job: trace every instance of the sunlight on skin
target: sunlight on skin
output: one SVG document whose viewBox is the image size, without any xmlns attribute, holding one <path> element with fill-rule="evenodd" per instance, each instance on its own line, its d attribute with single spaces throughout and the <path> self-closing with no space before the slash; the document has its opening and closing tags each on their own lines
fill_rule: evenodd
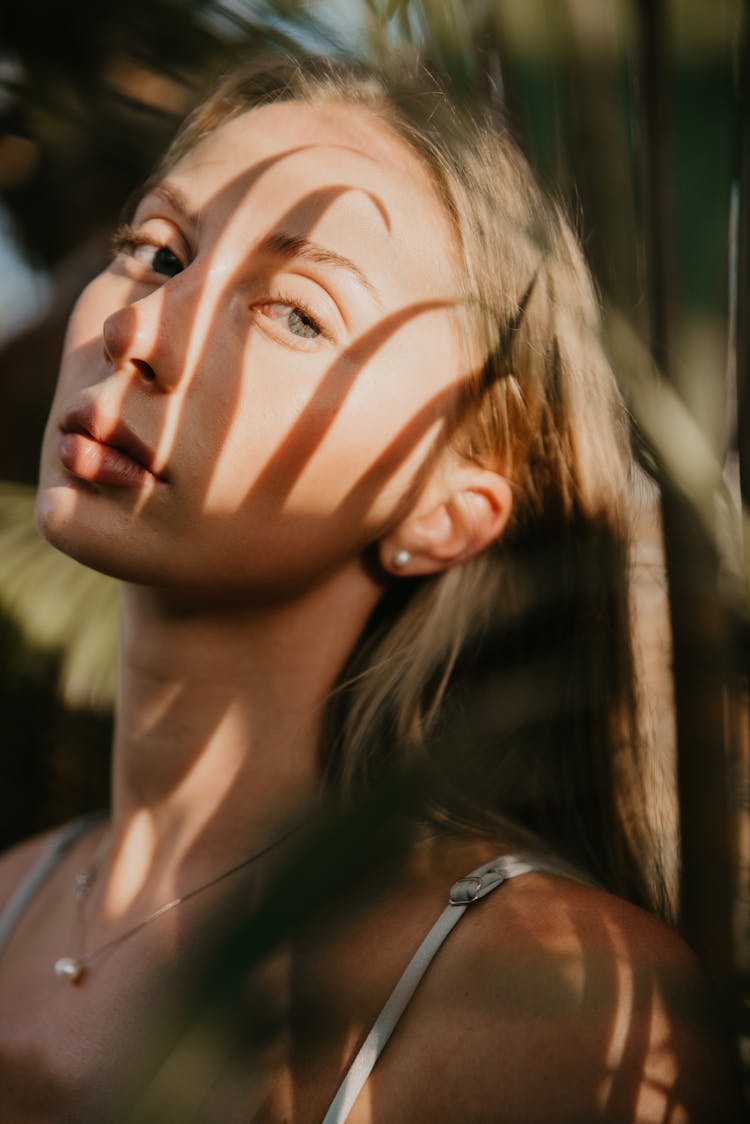
<svg viewBox="0 0 750 1124">
<path fill-rule="evenodd" d="M 325 142 L 280 158 L 246 191 L 242 177 L 235 183 L 238 161 L 267 157 L 269 110 L 248 114 L 217 131 L 176 166 L 169 178 L 196 203 L 207 238 L 217 220 L 224 228 L 215 243 L 188 354 L 187 379 L 194 377 L 222 301 L 246 303 L 248 288 L 252 289 L 252 258 L 245 257 L 244 248 L 278 229 L 305 236 L 356 261 L 370 277 L 388 268 L 390 276 L 406 277 L 406 283 L 389 296 L 385 311 L 397 311 L 418 285 L 425 291 L 425 278 L 407 266 L 406 257 L 422 258 L 421 245 L 432 243 L 429 235 L 445 221 L 440 203 L 425 208 L 420 194 L 414 207 L 414 192 L 399 192 L 414 175 L 416 160 L 404 156 L 404 146 L 386 136 L 377 144 L 387 162 L 385 175 L 374 170 L 371 156 Z M 312 402 L 318 387 L 340 346 L 325 346 L 295 358 L 267 409 L 288 415 L 292 395 L 294 415 L 337 409 L 328 438 L 337 455 L 337 470 L 343 490 L 350 478 L 345 465 L 362 463 L 363 439 L 358 400 L 358 383 L 368 381 L 362 369 L 346 397 L 354 400 L 351 414 L 333 386 L 330 402 Z M 371 295 L 342 271 L 302 264 L 281 266 L 282 274 L 294 274 L 292 285 L 347 340 L 376 325 L 381 313 Z M 425 339 L 431 338 L 431 350 L 425 356 L 433 386 L 439 389 L 438 371 L 445 370 L 444 378 L 454 379 L 458 367 L 452 323 L 440 313 L 426 325 L 405 325 L 394 339 L 385 341 L 378 356 L 379 392 L 390 389 L 386 375 L 418 338 L 424 352 Z M 219 451 L 206 495 L 206 509 L 232 511 L 257 476 L 237 477 L 238 448 L 246 438 L 235 426 Z M 257 409 L 256 369 L 278 362 L 276 342 L 255 334 L 248 340 L 239 362 L 247 374 L 239 382 L 238 416 Z M 308 511 L 309 499 L 322 492 L 315 484 L 319 462 L 324 473 L 329 454 L 324 442 L 305 468 L 304 478 L 283 506 Z M 401 378 L 389 396 L 393 430 L 411 415 L 408 387 Z M 377 193 L 395 226 L 392 235 L 384 229 L 383 218 L 373 204 L 368 184 L 375 178 Z M 316 191 L 334 182 L 340 194 L 316 216 Z M 414 452 L 412 463 L 418 465 L 431 441 L 428 437 Z M 333 115 L 334 137 L 341 131 L 340 115 Z M 290 127 L 281 114 L 281 140 Z M 457 361 L 446 371 L 445 351 Z M 448 295 L 428 290 L 418 296 Z M 354 182 L 357 175 L 367 177 L 361 185 Z M 373 134 L 372 121 L 367 121 L 369 139 Z M 267 460 L 279 449 L 268 447 Z M 395 364 L 390 349 L 397 351 Z"/>
<path fill-rule="evenodd" d="M 151 897 L 156 903 L 183 892 L 184 887 L 165 877 L 155 865 L 153 841 L 168 834 L 172 841 L 168 861 L 176 870 L 209 828 L 218 810 L 226 806 L 235 787 L 242 786 L 249 768 L 247 748 L 254 740 L 242 702 L 236 699 L 222 706 L 220 701 L 208 731 L 182 774 L 174 776 L 174 761 L 166 744 L 163 759 L 159 756 L 158 720 L 150 728 L 150 779 L 157 795 L 162 789 L 168 793 L 169 813 L 167 822 L 163 821 L 161 801 L 151 793 L 137 789 L 137 779 L 127 774 L 127 783 L 119 786 L 139 798 L 142 806 L 132 808 L 133 822 L 118 845 L 117 863 L 128 867 L 130 873 L 126 882 L 116 884 L 106 903 L 106 917 L 111 920 L 126 912 L 147 886 Z M 288 778 L 284 789 L 281 820 L 278 804 L 268 800 L 264 814 L 255 816 L 253 835 L 247 838 L 244 845 L 249 854 L 262 842 L 283 833 L 284 826 L 315 782 L 300 765 L 296 776 Z M 299 719 L 296 736 L 294 716 L 292 712 L 289 717 L 288 745 L 303 744 L 309 735 L 306 727 L 307 715 Z M 266 755 L 258 754 L 252 764 L 255 782 L 259 784 L 276 763 Z M 217 864 L 209 850 L 204 856 L 205 878 L 210 878 Z M 173 698 L 180 695 L 180 686 L 167 685 L 166 692 Z M 123 807 L 118 807 L 118 821 L 127 821 Z M 182 815 L 184 811 L 186 823 L 189 817 L 190 831 L 185 830 Z M 192 732 L 188 726 L 184 736 L 190 741 Z M 196 802 L 196 793 L 200 793 L 200 803 Z"/>
<path fill-rule="evenodd" d="M 683 1106 L 675 1103 L 674 1090 L 678 1083 L 680 1072 L 674 1053 L 670 1026 L 656 994 L 653 1001 L 648 1050 L 644 1063 L 643 1076 L 636 1102 L 636 1119 L 669 1124 L 689 1124 L 689 1116 Z"/>
<path fill-rule="evenodd" d="M 201 238 L 213 243 L 207 263 L 197 278 L 203 289 L 193 322 L 181 377 L 187 387 L 199 374 L 211 341 L 228 335 L 216 330 L 222 316 L 243 313 L 255 282 L 251 273 L 258 265 L 245 248 L 261 241 L 268 233 L 294 225 L 293 236 L 314 236 L 317 243 L 365 263 L 367 275 L 397 260 L 399 276 L 406 273 L 408 284 L 390 298 L 389 311 L 399 309 L 416 284 L 426 285 L 401 259 L 408 252 L 411 258 L 421 256 L 415 242 L 427 243 L 431 228 L 444 221 L 437 202 L 422 215 L 399 201 L 394 188 L 402 188 L 415 172 L 413 167 L 402 171 L 394 161 L 404 162 L 402 146 L 398 145 L 379 193 L 390 191 L 386 212 L 395 214 L 396 234 L 404 246 L 395 245 L 365 184 L 352 183 L 356 175 L 373 178 L 373 162 L 367 154 L 324 142 L 301 151 L 277 154 L 277 162 L 247 188 L 258 154 L 264 158 L 270 130 L 263 123 L 263 111 L 231 123 L 206 140 L 173 170 L 168 180 L 183 191 L 201 217 Z M 381 311 L 370 294 L 342 271 L 307 264 L 274 264 L 274 272 L 293 275 L 293 284 L 306 301 L 316 302 L 328 320 L 343 320 L 342 340 L 376 325 Z M 396 339 L 384 341 L 379 359 L 381 373 L 394 362 L 389 348 L 396 350 L 396 362 L 414 343 L 412 336 L 431 337 L 432 355 L 425 356 L 433 378 L 455 347 L 447 317 L 437 313 L 426 326 L 403 325 Z M 228 429 L 227 439 L 218 453 L 205 498 L 207 510 L 230 511 L 239 506 L 254 477 L 237 478 L 238 451 L 233 444 L 234 431 Z M 302 377 L 286 374 L 279 406 L 288 412 L 291 394 L 295 396 L 294 411 L 297 416 L 310 407 L 315 392 L 331 363 L 333 347 L 316 348 L 314 353 L 294 357 Z M 246 373 L 239 385 L 238 415 L 256 410 L 256 368 L 276 361 L 277 343 L 255 335 L 248 340 L 238 362 Z M 330 437 L 333 447 L 346 449 L 347 438 L 361 463 L 361 423 L 357 429 L 356 401 L 352 418 L 337 399 L 335 385 L 331 395 L 339 409 Z M 176 402 L 166 420 L 158 458 L 167 463 L 180 424 Z M 402 380 L 392 388 L 393 426 L 409 415 L 409 393 Z M 342 179 L 328 207 L 317 207 L 316 183 L 324 185 Z M 254 163 L 245 175 L 236 177 L 238 161 L 252 151 Z M 313 411 L 330 410 L 331 404 L 324 401 L 313 405 Z M 414 454 L 414 463 L 419 463 L 429 439 Z M 236 483 L 236 491 L 226 494 L 228 478 Z M 279 449 L 268 448 L 269 458 Z M 456 365 L 447 377 L 455 377 Z M 341 472 L 342 486 L 348 474 Z M 236 444 L 246 439 L 239 433 Z"/>
<path fill-rule="evenodd" d="M 286 103 L 247 113 L 215 131 L 171 170 L 172 204 L 163 185 L 142 199 L 113 264 L 90 285 L 76 308 L 45 443 L 39 520 L 56 546 L 125 580 L 122 679 L 115 738 L 113 830 L 101 921 L 126 932 L 162 905 L 279 838 L 280 801 L 290 817 L 319 794 L 320 712 L 383 589 L 384 574 L 369 564 L 375 547 L 386 571 L 408 522 L 409 545 L 441 569 L 480 542 L 481 527 L 502 529 L 493 518 L 453 520 L 454 508 L 486 509 L 488 492 L 505 519 L 507 482 L 476 485 L 477 466 L 435 447 L 451 432 L 452 410 L 468 367 L 457 325 L 453 233 L 429 176 L 409 148 L 366 111 Z M 588 1109 L 604 1055 L 607 1073 L 598 1091 L 601 1110 L 636 1105 L 642 1122 L 664 1120 L 677 1074 L 667 1006 L 625 925 L 557 924 L 540 909 L 531 926 L 553 985 L 541 1009 L 562 1016 L 590 1014 L 593 1044 L 568 1036 L 573 1055 L 585 1045 L 598 1068 L 585 1077 Z M 220 1043 L 198 1026 L 188 1035 L 185 1072 L 200 1091 Z M 357 963 L 347 972 L 339 944 L 334 983 L 379 984 L 364 954 L 376 941 L 352 945 Z M 323 249 L 317 257 L 267 247 L 269 238 L 283 234 L 291 242 L 312 236 Z M 101 433 L 59 426 L 82 403 L 95 412 Z M 380 1111 L 374 1083 L 365 1087 L 356 1119 L 369 1122 Z M 138 945 L 123 944 L 122 986 L 127 994 Z M 534 990 L 501 975 L 497 988 L 538 1003 Z M 96 459 L 113 470 L 133 480 L 96 479 Z M 447 1026 L 451 1056 L 463 1029 L 458 1019 Z M 77 473 L 75 456 L 92 461 L 93 474 Z M 190 911 L 169 914 L 176 932 Z M 351 1027 L 343 1056 L 363 1029 Z M 80 1018 L 93 1043 L 99 1028 Z M 185 1085 L 186 1113 L 196 1093 Z M 93 986 L 113 987 L 103 972 Z M 198 899 L 207 920 L 210 898 Z M 145 444 L 150 468 L 138 461 Z M 175 208 L 176 188 L 187 201 Z"/>
<path fill-rule="evenodd" d="M 120 842 L 117 851 L 116 876 L 108 881 L 107 894 L 102 907 L 102 917 L 109 921 L 114 921 L 126 911 L 142 890 L 152 873 L 152 866 L 157 844 L 157 831 L 152 818 L 146 810 L 134 815 L 129 823 L 127 833 Z M 115 865 L 113 854 L 112 859 L 113 870 Z"/>
<path fill-rule="evenodd" d="M 166 745 L 163 762 L 158 755 L 159 728 L 175 706 L 179 708 L 183 686 L 179 683 L 162 683 L 142 712 L 132 734 L 135 739 L 149 739 L 151 767 L 149 776 L 158 792 L 163 783 L 169 792 L 173 818 L 182 805 L 191 808 L 195 791 L 202 793 L 199 813 L 192 818 L 190 832 L 187 836 L 174 835 L 170 859 L 185 857 L 241 778 L 248 765 L 246 747 L 250 738 L 246 716 L 239 701 L 230 702 L 212 724 L 210 734 L 186 771 L 176 781 L 172 773 L 173 763 Z M 159 872 L 155 867 L 155 843 L 166 826 L 158 820 L 159 805 L 151 806 L 149 802 L 150 793 L 137 790 L 135 779 L 129 776 L 126 788 L 139 794 L 144 806 L 134 809 L 133 819 L 122 837 L 112 842 L 111 866 L 128 872 L 113 883 L 103 907 L 103 916 L 109 923 L 126 913 L 147 885 L 154 897 L 167 899 L 181 891 L 172 881 L 159 881 Z M 270 806 L 268 812 L 269 826 L 262 821 L 256 824 L 259 837 L 272 836 L 277 829 L 278 819 Z M 189 742 L 194 734 L 188 719 L 184 738 Z M 303 742 L 306 732 L 301 718 L 298 740 Z M 262 771 L 263 762 L 255 761 L 256 772 Z M 294 716 L 292 711 L 289 725 L 293 728 Z M 217 770 L 217 757 L 222 764 Z"/>
<path fill-rule="evenodd" d="M 679 1072 L 671 1045 L 670 1028 L 654 982 L 652 987 L 648 1015 L 636 1009 L 636 982 L 632 948 L 619 925 L 606 924 L 613 951 L 612 963 L 616 976 L 616 1003 L 605 1063 L 606 1068 L 597 1092 L 597 1103 L 603 1114 L 611 1110 L 615 1083 L 623 1068 L 633 1068 L 633 1027 L 647 1019 L 646 1041 L 641 1046 L 642 1057 L 633 1120 L 662 1124 L 688 1124 L 688 1117 L 679 1105 L 673 1105 L 670 1113 L 671 1093 L 678 1080 Z"/>
<path fill-rule="evenodd" d="M 555 966 L 561 983 L 572 995 L 582 998 L 584 994 L 588 968 L 583 946 L 579 950 L 572 952 L 562 952 L 558 950 L 555 954 Z"/>
<path fill-rule="evenodd" d="M 614 1013 L 611 1036 L 606 1057 L 606 1064 L 611 1073 L 616 1071 L 625 1056 L 634 1011 L 635 989 L 634 972 L 631 960 L 632 954 L 622 933 L 616 926 L 606 926 L 612 943 L 612 964 L 616 977 L 616 989 L 617 1001 Z M 606 1094 L 602 1102 L 606 1105 Z"/>
<path fill-rule="evenodd" d="M 86 291 L 74 313 L 43 455 L 40 522 L 56 546 L 125 580 L 122 672 L 114 748 L 113 837 L 101 922 L 125 932 L 163 905 L 279 837 L 278 824 L 320 795 L 320 711 L 383 590 L 385 577 L 370 564 L 375 548 L 386 570 L 394 555 L 394 530 L 439 570 L 457 553 L 482 549 L 472 514 L 491 497 L 503 519 L 511 507 L 496 473 L 433 447 L 448 424 L 467 369 L 457 326 L 453 234 L 427 173 L 404 145 L 355 112 L 363 143 L 379 158 L 332 147 L 352 131 L 351 110 L 326 113 L 289 104 L 265 108 L 231 122 L 244 163 L 219 129 L 169 174 L 200 218 L 198 247 L 189 248 L 184 221 L 159 194 L 143 200 L 111 266 Z M 257 250 L 293 214 L 292 239 L 312 234 L 324 249 L 323 262 Z M 135 484 L 77 473 L 76 450 L 89 448 Z M 120 422 L 121 448 L 116 433 L 64 427 L 82 403 L 100 420 Z M 189 909 L 148 934 L 168 943 Z M 235 201 L 238 165 L 252 187 Z M 311 134 L 322 143 L 281 160 Z M 492 511 L 482 524 L 491 538 L 500 530 Z M 356 274 L 361 270 L 381 296 L 374 301 Z M 139 444 L 158 456 L 139 462 Z M 123 959 L 137 952 L 137 944 L 123 944 Z"/>
<path fill-rule="evenodd" d="M 155 451 L 155 470 L 167 469 L 166 484 L 150 478 L 120 497 L 112 512 L 119 533 L 135 526 L 156 575 L 164 565 L 192 565 L 192 555 L 179 549 L 182 541 L 215 543 L 215 556 L 240 560 L 228 579 L 279 572 L 267 529 L 277 519 L 275 537 L 308 573 L 354 561 L 393 525 L 431 457 L 467 368 L 456 312 L 455 236 L 430 178 L 413 152 L 366 111 L 287 104 L 252 111 L 218 128 L 171 170 L 165 190 L 155 187 L 141 202 L 131 225 L 140 246 L 127 250 L 86 290 L 74 314 L 48 434 L 43 477 L 56 472 L 51 441 L 70 402 L 88 401 L 107 423 L 125 419 Z M 65 475 L 61 487 L 43 487 L 38 510 L 41 527 L 80 560 L 109 571 L 112 537 L 87 498 L 97 488 L 71 487 Z M 307 258 L 284 260 L 259 250 L 281 227 L 291 238 L 313 237 L 324 251 L 353 262 L 353 270 Z M 297 305 L 311 309 L 317 326 L 311 338 L 292 334 L 286 320 Z M 74 514 L 88 530 L 85 557 L 66 535 Z M 175 271 L 149 272 L 143 263 L 162 251 L 173 255 Z M 253 544 L 244 556 L 221 545 L 226 536 Z M 349 556 L 330 546 L 346 530 Z M 176 535 L 168 561 L 164 556 L 167 527 Z M 185 197 L 179 211 L 170 202 L 170 189 Z M 106 354 L 94 334 L 103 323 Z"/>
<path fill-rule="evenodd" d="M 179 699 L 181 691 L 181 685 L 176 683 L 161 686 L 161 690 L 142 711 L 137 717 L 137 721 L 133 728 L 133 736 L 137 739 L 147 735 L 157 729 L 161 721 Z"/>
</svg>

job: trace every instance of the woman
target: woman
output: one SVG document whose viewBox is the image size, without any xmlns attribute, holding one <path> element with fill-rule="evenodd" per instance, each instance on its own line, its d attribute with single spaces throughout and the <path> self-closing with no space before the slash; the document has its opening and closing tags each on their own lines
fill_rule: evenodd
<svg viewBox="0 0 750 1124">
<path fill-rule="evenodd" d="M 629 463 L 622 407 L 600 346 L 593 289 L 568 225 L 539 189 L 505 130 L 463 118 L 433 86 L 401 90 L 340 64 L 285 62 L 234 76 L 188 121 L 116 237 L 113 261 L 85 290 L 72 316 L 42 455 L 37 522 L 50 543 L 123 581 L 123 633 L 110 817 L 16 849 L 1 866 L 3 898 L 13 895 L 0 964 L 8 1120 L 113 1119 L 148 1064 L 136 1051 L 168 967 L 188 968 L 228 897 L 259 895 L 324 794 L 351 802 L 412 759 L 436 761 L 395 865 L 371 874 L 366 888 L 344 887 L 352 908 L 312 920 L 254 973 L 249 1003 L 257 1033 L 251 1049 L 226 1041 L 217 1070 L 181 1073 L 188 1101 L 172 1118 L 231 1121 L 637 1121 L 734 1119 L 728 1087 L 698 1014 L 701 990 L 690 956 L 667 926 L 601 887 L 644 898 L 635 834 L 612 784 L 635 734 L 622 577 Z M 422 958 L 435 957 L 404 1008 L 389 1045 L 338 1098 L 336 1089 L 451 890 L 455 922 L 464 902 L 479 898 L 449 939 L 442 931 Z M 488 665 L 475 655 L 483 631 L 511 689 L 499 734 L 478 715 Z M 541 703 L 531 723 L 518 700 L 530 667 Z M 555 574 L 556 602 L 540 618 L 533 593 Z M 441 748 L 459 729 L 470 745 L 459 763 Z M 502 878 L 468 872 L 513 851 Z M 588 869 L 570 870 L 554 851 Z"/>
</svg>

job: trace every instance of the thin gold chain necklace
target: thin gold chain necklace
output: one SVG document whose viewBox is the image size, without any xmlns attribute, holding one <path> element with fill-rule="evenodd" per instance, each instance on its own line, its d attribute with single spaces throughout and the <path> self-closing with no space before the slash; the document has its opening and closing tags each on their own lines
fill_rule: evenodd
<svg viewBox="0 0 750 1124">
<path fill-rule="evenodd" d="M 273 851 L 299 829 L 299 824 L 261 849 L 196 887 L 163 904 L 135 925 L 89 952 L 76 957 L 64 955 L 54 963 L 54 974 L 58 979 L 71 984 L 80 983 L 92 961 L 128 940 L 154 921 L 194 897 L 214 886 Z M 99 862 L 97 854 L 89 867 L 77 873 L 74 882 L 74 893 L 77 909 L 81 909 L 96 879 Z"/>
</svg>

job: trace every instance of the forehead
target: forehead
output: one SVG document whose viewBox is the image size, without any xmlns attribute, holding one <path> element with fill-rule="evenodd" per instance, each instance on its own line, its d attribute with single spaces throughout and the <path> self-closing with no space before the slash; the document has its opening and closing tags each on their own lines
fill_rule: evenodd
<svg viewBox="0 0 750 1124">
<path fill-rule="evenodd" d="M 333 102 L 317 104 L 283 102 L 251 110 L 219 126 L 177 162 L 167 177 L 186 193 L 202 224 L 231 228 L 243 239 L 254 234 L 259 240 L 280 229 L 293 236 L 310 237 L 355 260 L 398 295 L 448 296 L 455 290 L 455 269 L 459 258 L 456 235 L 431 174 L 418 154 L 384 122 L 365 107 Z"/>
</svg>

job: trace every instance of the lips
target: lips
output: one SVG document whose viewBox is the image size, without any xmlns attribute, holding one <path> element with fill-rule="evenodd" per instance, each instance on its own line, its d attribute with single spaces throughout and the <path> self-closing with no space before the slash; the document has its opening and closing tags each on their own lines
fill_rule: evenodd
<svg viewBox="0 0 750 1124">
<path fill-rule="evenodd" d="M 60 427 L 62 435 L 59 447 L 60 460 L 75 475 L 90 482 L 128 486 L 136 485 L 149 476 L 160 482 L 167 482 L 165 470 L 157 467 L 155 453 L 122 421 L 110 422 L 104 421 L 91 404 L 72 408 L 66 413 Z"/>
</svg>

